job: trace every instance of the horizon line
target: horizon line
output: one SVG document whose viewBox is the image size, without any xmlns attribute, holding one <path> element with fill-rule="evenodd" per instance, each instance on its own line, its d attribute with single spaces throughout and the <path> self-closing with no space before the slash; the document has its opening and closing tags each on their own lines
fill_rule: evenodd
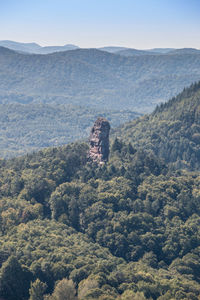
<svg viewBox="0 0 200 300">
<path fill-rule="evenodd" d="M 30 42 L 26 42 L 13 40 L 7 40 L 3 39 L 5 40 L 0 40 L 0 42 L 13 42 L 21 44 L 35 44 L 41 47 L 41 48 L 48 47 L 63 47 L 69 45 L 75 46 L 81 49 L 95 49 L 111 47 L 115 48 L 119 47 L 123 48 L 139 50 L 144 50 L 163 49 L 193 49 L 200 50 L 199 48 L 191 47 L 192 46 L 182 47 L 172 47 L 168 46 L 162 47 L 162 46 L 143 48 L 139 48 L 122 45 L 111 44 L 102 46 L 98 47 L 100 46 L 94 47 L 96 46 L 89 47 L 91 46 L 83 47 L 82 47 L 76 44 L 72 43 L 55 44 L 42 45 L 39 43 L 34 41 Z"/>
</svg>

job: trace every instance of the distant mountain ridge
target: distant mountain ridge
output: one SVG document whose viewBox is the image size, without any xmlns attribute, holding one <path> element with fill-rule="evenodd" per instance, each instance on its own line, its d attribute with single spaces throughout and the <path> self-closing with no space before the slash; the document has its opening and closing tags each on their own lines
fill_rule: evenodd
<svg viewBox="0 0 200 300">
<path fill-rule="evenodd" d="M 168 54 L 175 54 L 173 55 L 178 54 L 183 54 L 181 55 L 186 54 L 200 54 L 200 50 L 193 48 L 184 48 L 180 49 L 175 49 L 171 51 L 168 52 Z"/>
<path fill-rule="evenodd" d="M 176 49 L 173 48 L 155 48 L 151 49 L 145 50 L 148 51 L 152 52 L 157 53 L 155 52 L 165 54 Z"/>
<path fill-rule="evenodd" d="M 180 49 L 160 48 L 149 50 L 141 50 L 133 49 L 129 48 L 131 49 L 124 49 L 116 51 L 113 53 L 118 54 L 124 56 L 130 56 L 149 55 L 172 55 L 195 54 L 200 54 L 200 50 L 193 48 L 182 48 Z"/>
<path fill-rule="evenodd" d="M 144 50 L 125 47 L 119 46 L 103 46 L 105 47 L 100 47 L 96 49 L 110 53 L 113 53 L 125 56 L 144 55 L 159 55 L 171 53 L 176 54 L 191 54 L 195 53 L 200 52 L 200 50 L 192 48 L 175 49 L 173 48 L 156 48 Z M 57 45 L 49 46 L 45 46 L 43 47 L 36 43 L 24 43 L 7 40 L 3 40 L 1 41 L 0 42 L 0 46 L 1 46 L 17 51 L 21 52 L 25 52 L 33 54 L 48 54 L 56 52 L 66 51 L 71 50 L 80 49 L 80 47 L 72 44 L 67 44 L 63 46 L 55 46 Z"/>
<path fill-rule="evenodd" d="M 116 52 L 115 53 L 119 55 L 126 56 L 134 56 L 149 55 L 161 55 L 163 54 L 159 52 L 155 52 L 148 50 L 150 51 L 145 50 L 129 49 L 122 49 L 124 50 L 120 50 Z"/>
<path fill-rule="evenodd" d="M 0 46 L 1 46 L 17 51 L 21 52 L 25 52 L 33 54 L 46 54 L 63 51 L 78 49 L 80 47 L 73 45 L 69 44 L 62 46 L 47 46 L 43 47 L 36 43 L 22 43 L 6 40 L 2 41 L 0 41 Z"/>
<path fill-rule="evenodd" d="M 95 49 L 80 49 L 43 55 L 17 53 L 8 49 L 0 47 L 0 103 L 23 102 L 21 103 L 34 102 L 68 104 L 92 106 L 101 108 L 105 107 L 109 109 L 128 109 L 141 112 L 150 111 L 159 103 L 163 102 L 177 94 L 186 86 L 200 79 L 200 55 L 193 54 L 145 55 L 126 57 L 109 53 Z"/>
<path fill-rule="evenodd" d="M 161 49 L 163 48 L 152 50 L 143 50 L 132 48 L 116 46 L 108 46 L 104 47 L 96 48 L 99 50 L 105 51 L 109 53 L 118 54 L 128 56 L 127 53 L 130 53 L 130 56 L 135 55 L 150 55 L 150 54 L 154 55 L 158 54 L 167 53 L 167 52 L 173 50 L 171 49 Z"/>
<path fill-rule="evenodd" d="M 8 48 L 12 50 L 26 52 L 31 52 L 31 53 L 40 49 L 42 47 L 39 44 L 35 43 L 23 43 L 7 40 L 4 40 L 0 41 L 0 46 Z"/>
</svg>

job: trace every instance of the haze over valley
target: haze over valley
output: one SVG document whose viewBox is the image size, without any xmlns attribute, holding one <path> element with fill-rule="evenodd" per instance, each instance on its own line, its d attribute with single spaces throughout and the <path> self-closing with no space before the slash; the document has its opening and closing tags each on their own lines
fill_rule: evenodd
<svg viewBox="0 0 200 300">
<path fill-rule="evenodd" d="M 13 50 L 0 46 L 0 102 L 4 125 L 1 130 L 0 148 L 3 158 L 35 150 L 41 147 L 60 145 L 74 141 L 78 138 L 88 138 L 89 130 L 97 115 L 105 115 L 111 123 L 111 127 L 115 127 L 140 115 L 153 110 L 156 106 L 181 92 L 183 88 L 200 79 L 200 51 L 196 49 L 154 49 L 150 51 L 128 49 L 121 47 L 105 47 L 101 49 L 83 49 L 70 45 L 68 50 L 64 47 L 51 54 L 31 54 L 24 51 L 36 52 L 45 48 L 37 46 L 35 43 L 25 44 L 8 41 L 1 43 L 19 51 Z M 13 127 L 13 120 L 16 121 L 18 132 Z M 56 51 L 56 46 L 50 49 Z M 45 121 L 40 117 L 45 115 Z M 52 120 L 54 120 L 54 125 L 52 128 Z M 73 121 L 75 116 L 76 125 Z"/>
</svg>

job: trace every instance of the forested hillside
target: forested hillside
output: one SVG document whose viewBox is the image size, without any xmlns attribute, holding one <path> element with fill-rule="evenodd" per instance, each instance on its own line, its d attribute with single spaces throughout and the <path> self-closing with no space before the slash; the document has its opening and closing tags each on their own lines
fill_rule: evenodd
<svg viewBox="0 0 200 300">
<path fill-rule="evenodd" d="M 32 299 L 66 299 L 66 295 L 71 299 L 127 299 L 200 299 L 200 234 L 199 230 L 200 220 L 200 177 L 198 173 L 172 172 L 163 163 L 153 156 L 135 148 L 130 144 L 116 140 L 112 143 L 109 163 L 101 167 L 87 162 L 88 145 L 77 143 L 58 148 L 50 148 L 18 158 L 0 162 L 0 191 L 1 195 L 0 208 L 1 223 L 0 252 L 1 263 L 0 276 L 0 297 L 6 300 Z"/>
<path fill-rule="evenodd" d="M 115 132 L 115 136 L 119 136 L 123 139 L 133 143 L 134 147 L 147 150 L 157 156 L 161 158 L 166 162 L 178 169 L 181 168 L 185 168 L 191 170 L 200 170 L 200 92 L 200 82 L 199 82 L 186 89 L 176 97 L 173 98 L 165 104 L 158 106 L 152 114 L 143 117 L 124 125 L 121 129 Z"/>
<path fill-rule="evenodd" d="M 165 104 L 158 106 L 154 112 L 124 126 L 120 130 L 113 133 L 111 141 L 109 162 L 101 166 L 88 161 L 88 144 L 79 142 L 56 148 L 47 148 L 35 153 L 7 160 L 0 159 L 0 298 L 7 300 L 62 300 L 66 299 L 76 300 L 114 300 L 151 299 L 155 300 L 182 299 L 198 300 L 200 296 L 200 200 L 199 147 L 199 117 L 200 83 L 196 83 Z"/>
</svg>

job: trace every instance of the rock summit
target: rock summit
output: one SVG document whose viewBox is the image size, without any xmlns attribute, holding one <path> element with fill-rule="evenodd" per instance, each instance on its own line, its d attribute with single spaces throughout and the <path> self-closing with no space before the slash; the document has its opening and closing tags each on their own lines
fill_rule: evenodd
<svg viewBox="0 0 200 300">
<path fill-rule="evenodd" d="M 108 161 L 109 153 L 109 137 L 110 125 L 108 121 L 104 118 L 103 117 L 99 117 L 95 122 L 93 128 L 92 126 L 91 133 L 89 139 L 90 148 L 89 153 L 89 158 L 90 160 L 98 163 L 99 164 L 103 164 Z"/>
</svg>

